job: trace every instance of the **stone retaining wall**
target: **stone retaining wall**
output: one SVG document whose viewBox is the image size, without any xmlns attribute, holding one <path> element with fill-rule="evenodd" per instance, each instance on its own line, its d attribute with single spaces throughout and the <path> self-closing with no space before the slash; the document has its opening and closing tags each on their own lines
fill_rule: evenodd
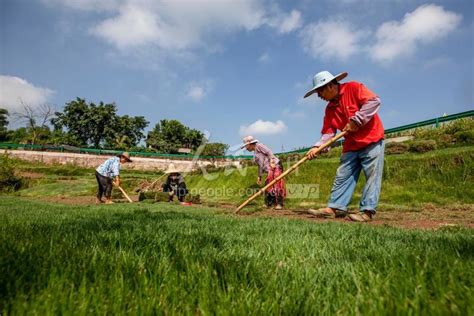
<svg viewBox="0 0 474 316">
<path fill-rule="evenodd" d="M 68 164 L 91 168 L 95 168 L 112 156 L 108 155 L 97 155 L 70 153 L 48 152 L 35 151 L 13 150 L 4 150 L 3 153 L 7 153 L 11 157 L 24 160 L 41 162 L 47 164 Z M 122 164 L 122 169 L 165 171 L 172 162 L 177 169 L 183 172 L 193 171 L 205 166 L 224 167 L 231 166 L 240 167 L 240 161 L 236 160 L 218 160 L 214 161 L 204 160 L 178 160 L 159 158 L 152 158 L 132 157 L 133 163 Z"/>
</svg>

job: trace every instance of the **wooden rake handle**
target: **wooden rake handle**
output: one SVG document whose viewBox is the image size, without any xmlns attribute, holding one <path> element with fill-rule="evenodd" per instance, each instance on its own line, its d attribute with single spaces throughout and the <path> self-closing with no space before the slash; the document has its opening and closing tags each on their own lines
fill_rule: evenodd
<svg viewBox="0 0 474 316">
<path fill-rule="evenodd" d="M 248 199 L 244 202 L 237 208 L 235 212 L 236 214 L 249 203 L 261 194 L 267 189 L 272 186 L 277 182 L 293 171 L 306 161 L 308 161 L 307 152 L 304 157 L 287 170 L 280 175 L 262 188 Z M 347 134 L 348 132 L 344 131 L 330 139 L 328 142 L 322 145 L 317 149 L 316 153 L 319 153 L 326 148 Z"/>
<path fill-rule="evenodd" d="M 121 186 L 117 186 L 118 188 L 130 203 L 133 203 L 132 199 L 131 199 L 123 189 Z"/>
</svg>

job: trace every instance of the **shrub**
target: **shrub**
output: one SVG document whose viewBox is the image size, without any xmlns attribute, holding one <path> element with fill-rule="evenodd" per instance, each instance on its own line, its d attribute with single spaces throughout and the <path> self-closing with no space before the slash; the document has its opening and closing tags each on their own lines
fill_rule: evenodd
<svg viewBox="0 0 474 316">
<path fill-rule="evenodd" d="M 0 192 L 7 192 L 16 191 L 20 189 L 21 187 L 25 185 L 25 181 L 20 177 L 15 174 L 15 162 L 6 155 L 0 155 Z"/>
<path fill-rule="evenodd" d="M 440 148 L 447 147 L 456 143 L 456 139 L 454 135 L 448 134 L 441 134 L 443 135 L 439 135 L 439 136 L 436 140 L 436 141 L 438 148 Z"/>
<path fill-rule="evenodd" d="M 386 154 L 400 154 L 407 153 L 409 150 L 410 145 L 404 142 L 391 142 L 386 144 L 385 151 Z"/>
<path fill-rule="evenodd" d="M 474 130 L 466 130 L 462 131 L 459 131 L 454 134 L 454 139 L 455 137 L 456 142 L 466 144 L 473 145 L 474 143 Z"/>
<path fill-rule="evenodd" d="M 436 141 L 432 140 L 420 140 L 418 141 L 414 141 L 409 143 L 409 151 L 411 152 L 424 153 L 433 150 L 435 150 L 437 147 Z"/>
</svg>

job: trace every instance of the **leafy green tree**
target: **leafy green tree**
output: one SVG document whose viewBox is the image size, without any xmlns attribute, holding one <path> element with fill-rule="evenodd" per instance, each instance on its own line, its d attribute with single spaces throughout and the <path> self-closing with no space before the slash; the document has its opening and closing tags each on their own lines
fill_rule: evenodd
<svg viewBox="0 0 474 316">
<path fill-rule="evenodd" d="M 203 133 L 195 129 L 188 129 L 184 139 L 184 143 L 181 145 L 186 148 L 190 148 L 194 150 L 202 144 L 202 143 L 207 141 Z"/>
<path fill-rule="evenodd" d="M 25 127 L 21 127 L 15 130 L 10 130 L 8 133 L 8 138 L 11 142 L 16 143 L 28 143 L 29 135 L 28 129 Z"/>
<path fill-rule="evenodd" d="M 179 148 L 185 147 L 194 150 L 204 141 L 205 141 L 204 134 L 194 129 L 187 127 L 177 120 L 162 120 L 155 125 L 154 129 L 149 132 L 146 142 L 147 146 L 155 149 L 159 152 L 168 153 L 177 153 Z"/>
<path fill-rule="evenodd" d="M 8 116 L 9 114 L 7 110 L 2 108 L 0 108 L 0 141 L 4 141 L 7 139 L 8 131 L 7 126 L 8 128 Z"/>
<path fill-rule="evenodd" d="M 117 110 L 115 104 L 105 104 L 101 102 L 97 105 L 93 103 L 87 104 L 85 99 L 78 98 L 66 104 L 63 113 L 56 111 L 56 118 L 52 119 L 52 123 L 57 130 L 65 128 L 69 134 L 79 141 L 81 145 L 92 145 L 98 149 L 101 144 L 106 138 L 114 136 L 114 127 L 117 117 L 116 112 Z"/>
<path fill-rule="evenodd" d="M 206 143 L 203 150 L 200 154 L 202 156 L 224 156 L 226 152 L 229 148 L 229 145 L 222 143 Z"/>
<path fill-rule="evenodd" d="M 117 117 L 115 125 L 115 132 L 113 136 L 107 139 L 107 143 L 108 147 L 112 147 L 116 149 L 127 150 L 133 147 L 137 146 L 141 139 L 145 137 L 143 130 L 148 126 L 149 122 L 142 116 L 131 117 L 127 115 Z"/>
<path fill-rule="evenodd" d="M 69 139 L 74 141 L 76 145 L 87 146 L 91 145 L 98 149 L 104 144 L 119 149 L 125 149 L 138 144 L 140 140 L 144 137 L 143 130 L 148 124 L 143 116 L 133 117 L 117 115 L 117 108 L 115 104 L 105 104 L 101 102 L 97 105 L 93 103 L 87 103 L 85 99 L 78 98 L 66 104 L 63 112 L 56 112 L 56 117 L 51 121 L 56 130 L 65 130 Z"/>
</svg>

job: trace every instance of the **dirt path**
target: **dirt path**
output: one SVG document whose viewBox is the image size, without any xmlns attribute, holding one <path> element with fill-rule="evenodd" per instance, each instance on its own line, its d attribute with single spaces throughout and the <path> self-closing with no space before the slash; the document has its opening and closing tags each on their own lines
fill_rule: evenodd
<svg viewBox="0 0 474 316">
<path fill-rule="evenodd" d="M 436 229 L 450 227 L 465 227 L 474 228 L 474 205 L 460 205 L 447 208 L 431 205 L 425 205 L 420 209 L 415 211 L 411 210 L 386 210 L 380 209 L 373 221 L 366 224 L 371 225 L 381 225 L 413 229 Z M 332 221 L 349 223 L 350 221 L 346 219 L 334 219 L 332 220 L 316 218 L 302 210 L 284 210 L 278 211 L 270 209 L 250 213 L 243 211 L 236 216 L 249 218 L 256 217 L 267 217 L 284 218 L 304 220 L 320 223 Z M 95 197 L 91 196 L 79 196 L 77 197 L 48 197 L 40 198 L 39 200 L 70 205 L 88 205 L 95 204 Z M 231 204 L 221 204 L 215 208 L 227 210 L 230 214 L 235 210 L 235 206 Z M 125 199 L 121 200 L 115 199 L 113 200 L 119 203 L 128 203 Z M 196 208 L 205 207 L 209 208 L 209 206 L 203 205 L 192 205 Z M 138 201 L 138 195 L 131 196 L 133 201 Z"/>
<path fill-rule="evenodd" d="M 366 223 L 369 225 L 381 225 L 405 228 L 420 229 L 437 229 L 445 227 L 465 227 L 474 228 L 474 206 L 466 206 L 449 209 L 435 208 L 428 206 L 416 212 L 394 211 L 388 211 L 380 210 L 372 222 Z M 281 211 L 269 210 L 265 210 L 260 212 L 256 212 L 251 214 L 243 214 L 240 216 L 255 217 L 280 217 L 296 219 L 300 219 L 317 222 L 331 222 L 329 221 L 352 223 L 348 218 L 328 219 L 321 219 L 307 213 L 303 210 L 298 210 L 294 211 L 288 210 Z"/>
</svg>

